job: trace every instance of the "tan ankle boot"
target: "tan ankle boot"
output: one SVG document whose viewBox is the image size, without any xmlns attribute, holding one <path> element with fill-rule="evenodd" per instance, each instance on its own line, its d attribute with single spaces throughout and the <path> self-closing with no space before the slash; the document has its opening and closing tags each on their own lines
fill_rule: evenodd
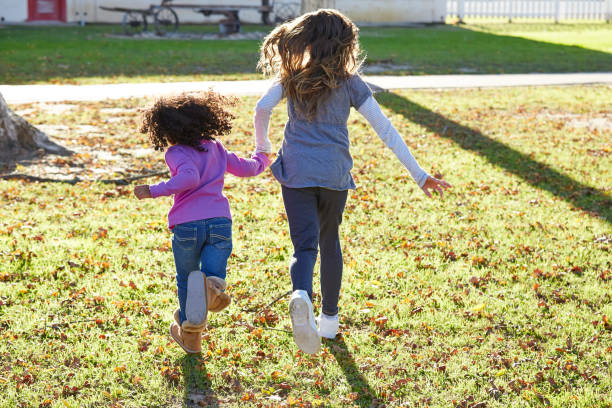
<svg viewBox="0 0 612 408">
<path fill-rule="evenodd" d="M 206 297 L 208 306 L 208 311 L 214 312 L 218 312 L 226 308 L 231 302 L 231 298 L 223 291 L 227 285 L 225 280 L 218 277 L 211 276 L 206 279 L 207 293 Z"/>
<path fill-rule="evenodd" d="M 173 313 L 173 318 L 177 325 L 181 327 L 187 331 L 193 332 L 196 331 L 200 331 L 200 332 L 204 331 L 206 327 L 206 323 L 203 323 L 199 325 L 193 325 L 188 322 L 189 321 L 184 321 L 182 325 L 180 323 L 180 311 L 177 307 Z"/>
<path fill-rule="evenodd" d="M 202 340 L 202 331 L 187 331 L 176 323 L 174 321 L 170 327 L 170 335 L 185 352 L 192 354 L 196 354 L 201 352 L 202 346 L 201 344 Z"/>
</svg>

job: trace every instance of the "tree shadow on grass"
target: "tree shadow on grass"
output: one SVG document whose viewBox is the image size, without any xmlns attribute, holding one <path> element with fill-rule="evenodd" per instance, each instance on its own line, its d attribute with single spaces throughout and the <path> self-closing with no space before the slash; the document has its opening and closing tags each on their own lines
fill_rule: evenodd
<svg viewBox="0 0 612 408">
<path fill-rule="evenodd" d="M 212 388 L 212 384 L 210 380 L 203 360 L 201 354 L 187 354 L 180 358 L 180 362 L 183 369 L 184 387 L 183 407 L 197 407 L 201 406 L 208 407 L 219 407 L 220 403 Z"/>
<path fill-rule="evenodd" d="M 357 397 L 352 404 L 362 407 L 374 407 L 378 406 L 382 403 L 378 398 L 376 393 L 371 387 L 356 365 L 354 360 L 341 334 L 338 334 L 335 340 L 322 339 L 324 344 L 328 347 L 330 351 L 334 356 L 338 364 L 342 370 L 347 381 L 350 385 L 352 393 L 356 393 Z"/>
<path fill-rule="evenodd" d="M 440 136 L 451 140 L 464 149 L 475 153 L 485 158 L 492 164 L 520 177 L 526 182 L 536 188 L 546 191 L 567 202 L 574 207 L 585 211 L 592 215 L 612 224 L 612 199 L 603 192 L 597 189 L 581 183 L 543 163 L 539 162 L 516 150 L 475 130 L 449 119 L 444 116 L 394 93 L 378 93 L 376 97 L 380 104 L 389 108 L 402 115 L 407 119 L 424 127 Z"/>
</svg>

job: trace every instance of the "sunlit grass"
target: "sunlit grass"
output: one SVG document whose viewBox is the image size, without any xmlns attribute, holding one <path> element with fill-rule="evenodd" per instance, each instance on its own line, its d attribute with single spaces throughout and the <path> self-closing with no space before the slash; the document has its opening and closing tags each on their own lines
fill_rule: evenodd
<svg viewBox="0 0 612 408">
<path fill-rule="evenodd" d="M 0 84 L 49 83 L 91 84 L 96 83 L 254 79 L 262 77 L 256 70 L 260 40 L 235 40 L 229 41 L 195 40 L 141 39 L 116 37 L 122 32 L 120 25 L 89 25 L 85 27 L 22 27 L 14 26 L 0 28 Z M 360 31 L 362 48 L 367 56 L 366 67 L 375 68 L 374 73 L 423 75 L 428 74 L 563 72 L 610 71 L 612 66 L 612 28 L 609 24 L 591 23 L 558 24 L 546 23 L 502 23 L 474 21 L 466 25 L 439 25 L 423 27 L 362 27 Z M 183 26 L 179 32 L 211 33 L 217 31 L 217 26 Z M 270 26 L 244 26 L 244 30 L 268 33 Z"/>
<path fill-rule="evenodd" d="M 455 188 L 441 199 L 428 200 L 358 114 L 349 121 L 358 190 L 350 192 L 342 228 L 345 270 L 340 308 L 342 336 L 324 344 L 323 352 L 311 357 L 299 353 L 288 332 L 287 296 L 260 314 L 254 312 L 291 288 L 288 267 L 292 252 L 279 187 L 269 172 L 250 180 L 228 176 L 226 192 L 233 211 L 234 250 L 227 275 L 233 302 L 227 310 L 211 317 L 201 357 L 186 357 L 166 333 L 176 303 L 173 262 L 165 219 L 172 199 L 137 201 L 126 186 L 0 181 L 0 406 L 93 406 L 156 407 L 219 403 L 223 406 L 370 406 L 377 403 L 393 406 L 465 407 L 482 402 L 489 407 L 536 406 L 549 402 L 554 406 L 607 407 L 612 386 L 609 374 L 612 307 L 610 198 L 611 174 L 610 87 L 594 87 L 402 92 L 378 97 L 422 165 L 452 183 Z M 492 158 L 460 148 L 447 134 L 438 134 L 406 119 L 413 108 L 395 101 L 398 97 L 474 130 L 599 192 L 590 212 L 574 207 L 568 194 L 535 188 L 532 173 L 516 174 L 502 169 Z M 110 114 L 100 110 L 115 106 L 137 108 L 144 100 L 84 104 L 76 113 L 29 115 L 31 122 L 75 126 L 101 122 L 109 136 L 101 148 L 144 147 L 146 142 L 136 131 L 135 113 Z M 245 155 L 252 151 L 251 117 L 255 98 L 245 98 L 238 109 L 235 131 L 223 141 L 226 147 Z M 279 147 L 286 110 L 277 109 L 271 127 L 273 144 Z M 153 168 L 164 168 L 161 152 L 146 159 Z"/>
</svg>

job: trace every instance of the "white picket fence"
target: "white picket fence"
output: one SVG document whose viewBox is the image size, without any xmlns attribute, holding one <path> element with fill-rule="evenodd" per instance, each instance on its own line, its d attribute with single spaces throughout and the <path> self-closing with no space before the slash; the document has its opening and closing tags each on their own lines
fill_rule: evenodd
<svg viewBox="0 0 612 408">
<path fill-rule="evenodd" d="M 609 22 L 612 18 L 612 0 L 447 0 L 447 16 L 461 19 L 476 17 L 513 19 L 520 18 L 553 19 L 557 22 L 561 20 L 605 20 Z"/>
</svg>

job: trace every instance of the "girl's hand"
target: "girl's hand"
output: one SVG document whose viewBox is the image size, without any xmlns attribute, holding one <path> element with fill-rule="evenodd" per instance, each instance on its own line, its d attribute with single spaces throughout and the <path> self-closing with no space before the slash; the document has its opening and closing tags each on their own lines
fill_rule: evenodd
<svg viewBox="0 0 612 408">
<path fill-rule="evenodd" d="M 445 190 L 452 187 L 450 184 L 443 180 L 440 180 L 433 177 L 429 177 L 421 188 L 426 195 L 431 198 L 432 196 L 430 190 L 434 190 L 439 193 L 442 198 L 443 194 L 443 190 Z"/>
<path fill-rule="evenodd" d="M 134 189 L 134 193 L 135 195 L 139 200 L 147 198 L 152 198 L 149 188 L 149 185 L 136 185 Z"/>
</svg>

